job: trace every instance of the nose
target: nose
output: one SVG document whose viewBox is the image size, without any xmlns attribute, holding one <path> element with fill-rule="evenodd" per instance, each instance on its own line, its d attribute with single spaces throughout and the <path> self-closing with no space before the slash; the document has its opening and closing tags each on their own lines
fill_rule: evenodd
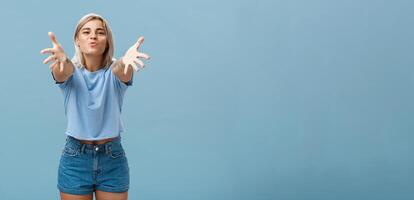
<svg viewBox="0 0 414 200">
<path fill-rule="evenodd" d="M 94 33 L 92 33 L 90 37 L 92 38 L 90 39 L 96 39 L 96 34 Z"/>
</svg>

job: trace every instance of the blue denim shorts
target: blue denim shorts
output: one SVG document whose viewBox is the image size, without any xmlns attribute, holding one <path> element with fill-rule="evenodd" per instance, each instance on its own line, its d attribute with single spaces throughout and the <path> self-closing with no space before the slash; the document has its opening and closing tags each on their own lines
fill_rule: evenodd
<svg viewBox="0 0 414 200">
<path fill-rule="evenodd" d="M 129 168 L 127 158 L 121 143 L 121 136 L 104 144 L 84 144 L 72 136 L 67 136 L 65 146 L 62 152 L 58 172 L 58 182 L 57 187 L 62 192 L 70 194 L 81 195 L 90 194 L 97 190 L 108 192 L 126 192 L 129 188 Z"/>
</svg>

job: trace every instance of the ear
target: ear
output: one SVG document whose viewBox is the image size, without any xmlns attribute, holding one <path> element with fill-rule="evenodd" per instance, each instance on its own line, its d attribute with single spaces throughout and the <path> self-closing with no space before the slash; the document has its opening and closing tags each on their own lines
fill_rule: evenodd
<svg viewBox="0 0 414 200">
<path fill-rule="evenodd" d="M 75 40 L 76 47 L 77 45 L 79 48 L 79 41 L 77 37 Z"/>
</svg>

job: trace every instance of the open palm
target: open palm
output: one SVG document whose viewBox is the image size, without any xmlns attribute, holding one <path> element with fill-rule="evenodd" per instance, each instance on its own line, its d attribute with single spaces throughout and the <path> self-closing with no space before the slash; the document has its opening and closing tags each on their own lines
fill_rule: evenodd
<svg viewBox="0 0 414 200">
<path fill-rule="evenodd" d="M 60 72 L 64 71 L 63 70 L 64 64 L 65 59 L 66 61 L 66 56 L 62 46 L 59 44 L 55 36 L 52 32 L 49 32 L 48 34 L 52 42 L 53 47 L 52 48 L 48 48 L 41 50 L 42 55 L 43 54 L 50 53 L 51 55 L 42 62 L 45 64 L 53 60 L 55 61 L 50 65 L 50 68 L 53 68 L 58 66 L 59 64 L 60 68 Z"/>
<path fill-rule="evenodd" d="M 144 68 L 145 66 L 145 64 L 138 58 L 143 58 L 147 60 L 150 59 L 150 56 L 144 53 L 142 53 L 138 51 L 140 47 L 144 40 L 144 37 L 140 36 L 137 41 L 134 45 L 130 47 L 122 58 L 122 61 L 125 66 L 124 70 L 124 74 L 126 74 L 128 70 L 129 66 L 132 66 L 135 71 L 138 71 L 139 69 L 136 64 L 140 65 L 140 68 Z"/>
</svg>

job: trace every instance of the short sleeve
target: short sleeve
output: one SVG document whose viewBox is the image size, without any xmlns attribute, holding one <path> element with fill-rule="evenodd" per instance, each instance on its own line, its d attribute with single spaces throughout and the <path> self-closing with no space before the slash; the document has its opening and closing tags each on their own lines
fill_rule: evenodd
<svg viewBox="0 0 414 200">
<path fill-rule="evenodd" d="M 65 89 L 69 83 L 70 82 L 71 82 L 73 75 L 73 73 L 66 81 L 62 82 L 58 82 L 55 78 L 53 74 L 53 72 L 51 72 L 51 74 L 55 82 L 55 84 L 59 84 L 58 85 L 61 89 Z"/>
</svg>

